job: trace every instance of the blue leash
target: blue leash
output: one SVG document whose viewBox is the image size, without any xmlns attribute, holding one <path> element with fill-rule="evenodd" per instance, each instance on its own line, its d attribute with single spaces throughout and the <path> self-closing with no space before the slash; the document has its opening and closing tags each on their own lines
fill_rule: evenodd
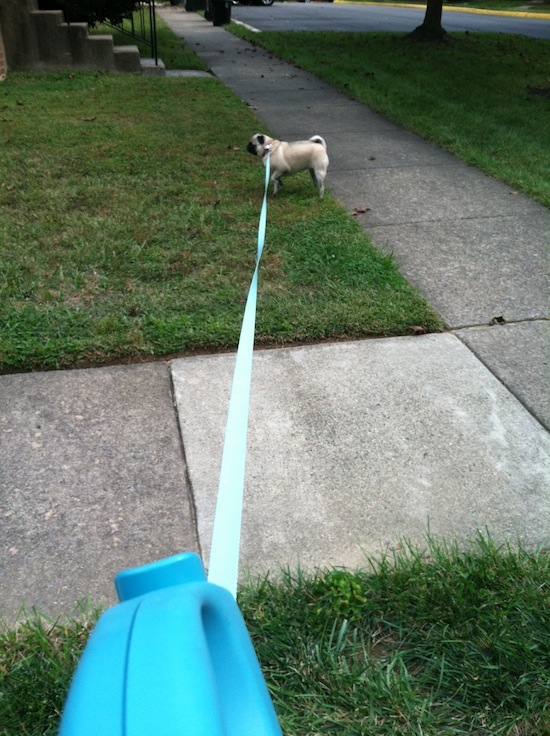
<svg viewBox="0 0 550 736">
<path fill-rule="evenodd" d="M 255 269 L 249 290 L 242 324 L 235 365 L 223 449 L 216 509 L 215 514 L 208 577 L 208 581 L 224 587 L 236 598 L 238 575 L 241 528 L 244 487 L 252 361 L 254 341 L 259 263 L 264 249 L 267 211 L 267 196 L 270 172 L 270 151 L 265 158 L 265 189 L 258 230 L 258 245 Z"/>
<path fill-rule="evenodd" d="M 178 734 L 182 736 L 282 736 L 270 695 L 245 624 L 235 600 L 237 584 L 251 371 L 254 338 L 258 269 L 265 239 L 269 154 L 266 161 L 266 189 L 260 220 L 256 266 L 248 296 L 237 354 L 223 454 L 211 556 L 210 579 L 216 586 L 206 581 L 202 562 L 196 554 L 188 552 L 119 573 L 114 580 L 120 603 L 104 613 L 95 627 L 79 664 L 64 709 L 59 736 L 96 736 L 101 733 L 116 736 L 148 736 L 152 734 Z"/>
</svg>

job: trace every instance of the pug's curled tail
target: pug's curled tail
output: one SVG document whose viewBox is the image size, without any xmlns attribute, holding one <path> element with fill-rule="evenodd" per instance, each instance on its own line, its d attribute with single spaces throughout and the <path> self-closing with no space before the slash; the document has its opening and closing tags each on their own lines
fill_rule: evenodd
<svg viewBox="0 0 550 736">
<path fill-rule="evenodd" d="M 325 140 L 319 135 L 314 135 L 316 136 L 312 136 L 309 140 L 312 142 L 318 143 L 323 146 L 326 151 L 327 147 Z"/>
</svg>

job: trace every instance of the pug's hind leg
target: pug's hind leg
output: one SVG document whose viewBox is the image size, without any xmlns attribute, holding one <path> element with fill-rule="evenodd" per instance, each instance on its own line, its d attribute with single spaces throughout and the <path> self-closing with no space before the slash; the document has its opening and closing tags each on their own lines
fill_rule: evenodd
<svg viewBox="0 0 550 736">
<path fill-rule="evenodd" d="M 324 194 L 324 176 L 317 174 L 314 169 L 309 169 L 310 174 L 313 182 L 316 187 L 319 191 L 320 198 L 322 198 Z"/>
<path fill-rule="evenodd" d="M 273 193 L 275 196 L 283 185 L 282 177 L 274 175 L 272 178 L 273 186 Z"/>
</svg>

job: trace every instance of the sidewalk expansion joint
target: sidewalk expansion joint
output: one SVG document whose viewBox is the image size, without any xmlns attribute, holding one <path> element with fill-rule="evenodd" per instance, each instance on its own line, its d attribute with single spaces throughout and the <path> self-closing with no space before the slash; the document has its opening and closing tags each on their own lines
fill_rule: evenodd
<svg viewBox="0 0 550 736">
<path fill-rule="evenodd" d="M 199 531 L 198 522 L 198 515 L 193 485 L 189 471 L 189 464 L 186 455 L 186 451 L 183 436 L 183 432 L 179 415 L 176 397 L 176 392 L 172 368 L 172 361 L 168 361 L 167 366 L 169 374 L 170 390 L 172 402 L 178 433 L 178 439 L 180 450 L 184 465 L 184 492 L 188 502 L 195 539 L 196 550 L 201 558 L 203 558 L 203 553 Z"/>
</svg>

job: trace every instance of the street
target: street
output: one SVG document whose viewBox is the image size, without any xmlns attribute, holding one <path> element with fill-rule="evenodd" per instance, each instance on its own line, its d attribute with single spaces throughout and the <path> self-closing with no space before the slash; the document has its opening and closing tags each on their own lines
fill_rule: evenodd
<svg viewBox="0 0 550 736">
<path fill-rule="evenodd" d="M 325 31 L 329 30 L 351 32 L 386 31 L 407 32 L 412 30 L 423 21 L 425 7 L 395 7 L 387 5 L 361 5 L 324 3 L 276 2 L 272 7 L 235 5 L 232 10 L 232 18 L 248 25 L 260 31 Z M 518 34 L 550 40 L 550 17 L 546 19 L 463 12 L 443 10 L 443 26 L 447 31 L 454 32 L 461 31 Z"/>
</svg>

